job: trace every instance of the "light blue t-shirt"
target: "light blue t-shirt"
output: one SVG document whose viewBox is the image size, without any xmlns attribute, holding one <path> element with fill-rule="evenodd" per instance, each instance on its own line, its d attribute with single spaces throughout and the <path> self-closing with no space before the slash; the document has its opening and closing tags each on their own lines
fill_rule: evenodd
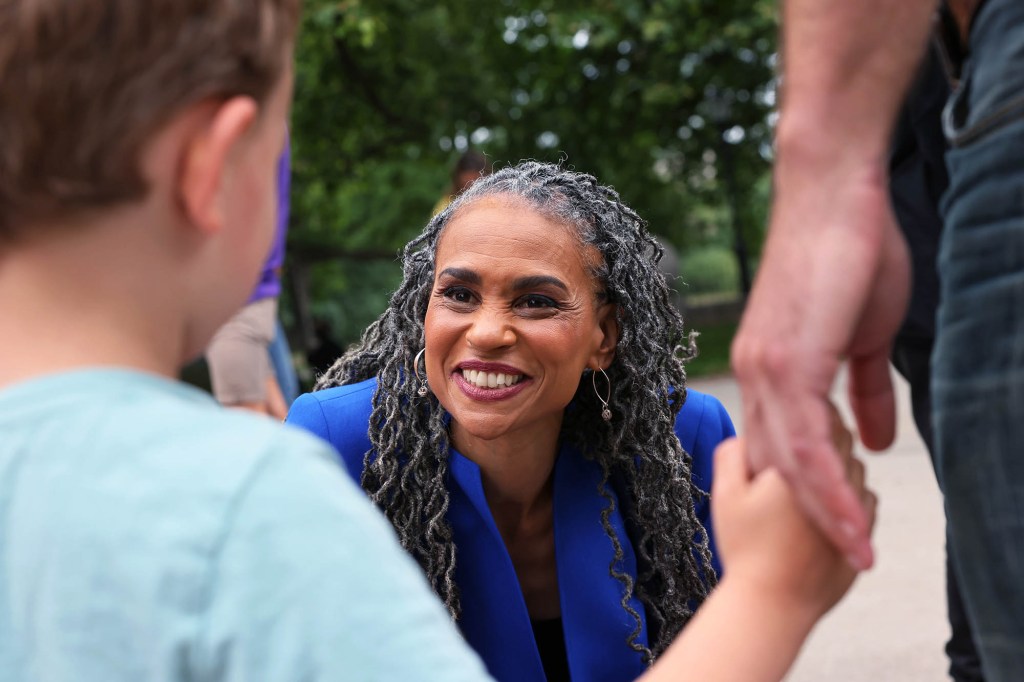
<svg viewBox="0 0 1024 682">
<path fill-rule="evenodd" d="M 131 371 L 103 369 L 53 375 L 0 390 L 0 681 L 96 682 L 352 680 L 480 680 L 487 675 L 429 588 L 418 566 L 401 550 L 389 525 L 334 463 L 332 451 L 314 438 L 259 417 L 220 409 L 205 393 L 168 380 Z"/>
</svg>

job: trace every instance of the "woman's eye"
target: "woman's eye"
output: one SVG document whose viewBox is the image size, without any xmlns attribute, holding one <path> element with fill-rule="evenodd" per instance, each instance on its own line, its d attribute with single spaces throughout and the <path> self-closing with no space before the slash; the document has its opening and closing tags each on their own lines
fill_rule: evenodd
<svg viewBox="0 0 1024 682">
<path fill-rule="evenodd" d="M 472 293 L 467 289 L 463 287 L 449 287 L 442 292 L 442 295 L 449 300 L 459 303 L 470 303 L 472 300 Z"/>
<path fill-rule="evenodd" d="M 525 296 L 520 299 L 520 305 L 523 307 L 532 309 L 553 308 L 557 308 L 557 303 L 552 299 L 545 296 L 533 294 Z"/>
</svg>

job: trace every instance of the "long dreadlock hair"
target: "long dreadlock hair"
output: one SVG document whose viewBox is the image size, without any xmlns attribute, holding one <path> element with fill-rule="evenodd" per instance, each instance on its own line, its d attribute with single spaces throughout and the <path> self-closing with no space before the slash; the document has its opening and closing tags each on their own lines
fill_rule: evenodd
<svg viewBox="0 0 1024 682">
<path fill-rule="evenodd" d="M 456 557 L 451 527 L 446 518 L 450 498 L 446 483 L 450 442 L 445 411 L 433 395 L 418 397 L 413 362 L 424 341 L 424 321 L 433 284 L 436 248 L 444 228 L 461 209 L 483 198 L 499 195 L 518 199 L 543 215 L 572 227 L 583 245 L 592 245 L 604 258 L 592 274 L 602 283 L 610 301 L 616 305 L 620 336 L 608 374 L 612 387 L 612 421 L 605 422 L 587 370 L 563 419 L 561 438 L 600 464 L 604 474 L 598 490 L 607 503 L 601 522 L 615 549 L 609 573 L 623 585 L 621 605 L 636 623 L 627 643 L 649 663 L 670 644 L 715 583 L 707 535 L 695 515 L 694 501 L 705 494 L 692 483 L 691 458 L 682 448 L 674 432 L 675 419 L 686 397 L 684 363 L 696 356 L 695 333 L 687 335 L 665 279 L 656 266 L 663 250 L 647 231 L 644 221 L 610 188 L 600 185 L 594 177 L 546 163 L 524 162 L 481 178 L 429 222 L 423 233 L 402 250 L 404 279 L 381 317 L 367 328 L 360 342 L 343 355 L 317 382 L 316 390 L 378 378 L 368 430 L 372 449 L 366 454 L 362 486 L 393 524 L 404 547 L 416 558 L 455 619 L 460 613 L 459 593 L 453 579 Z M 640 566 L 636 580 L 623 569 L 624 551 L 610 520 L 616 504 L 610 485 L 618 492 Z M 634 593 L 645 607 L 652 644 L 649 649 L 638 642 L 642 619 L 629 602 Z"/>
</svg>

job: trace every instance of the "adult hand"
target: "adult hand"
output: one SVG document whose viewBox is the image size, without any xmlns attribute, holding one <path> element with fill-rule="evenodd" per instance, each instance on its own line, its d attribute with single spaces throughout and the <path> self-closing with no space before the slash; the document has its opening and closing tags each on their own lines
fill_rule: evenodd
<svg viewBox="0 0 1024 682">
<path fill-rule="evenodd" d="M 909 265 L 905 245 L 891 213 L 884 173 L 859 173 L 839 165 L 801 166 L 799 158 L 784 164 L 780 155 L 771 225 L 759 273 L 732 349 L 732 364 L 741 388 L 750 461 L 755 473 L 775 466 L 793 488 L 802 508 L 858 569 L 874 563 L 869 537 L 869 515 L 844 474 L 843 462 L 830 438 L 831 426 L 829 393 L 841 360 L 849 361 L 849 395 L 863 443 L 874 450 L 890 445 L 895 431 L 895 406 L 888 366 L 891 340 L 904 315 L 909 288 Z"/>
<path fill-rule="evenodd" d="M 716 536 L 724 567 L 725 580 L 743 585 L 754 594 L 764 595 L 779 614 L 786 614 L 808 629 L 844 595 L 854 580 L 856 572 L 830 542 L 802 512 L 791 489 L 776 469 L 769 469 L 757 474 L 751 472 L 745 450 L 750 444 L 750 440 L 729 439 L 716 450 L 715 477 L 711 500 Z M 865 486 L 865 466 L 852 455 L 853 438 L 833 409 L 831 413 L 831 441 L 838 454 L 844 481 L 848 484 L 866 513 L 868 533 L 873 528 L 877 501 L 873 493 Z"/>
</svg>

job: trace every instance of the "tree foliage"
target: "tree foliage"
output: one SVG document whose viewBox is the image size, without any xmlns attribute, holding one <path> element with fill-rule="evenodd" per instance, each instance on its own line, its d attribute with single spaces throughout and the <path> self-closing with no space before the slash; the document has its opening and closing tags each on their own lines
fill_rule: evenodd
<svg viewBox="0 0 1024 682">
<path fill-rule="evenodd" d="M 774 103 L 775 2 L 768 0 L 534 0 L 440 0 L 308 0 L 297 52 L 296 96 L 292 128 L 294 157 L 292 250 L 302 258 L 329 254 L 363 260 L 381 255 L 388 274 L 368 275 L 366 262 L 343 261 L 313 278 L 314 298 L 345 313 L 343 336 L 350 338 L 380 309 L 381 293 L 398 274 L 386 257 L 420 231 L 437 199 L 446 191 L 450 166 L 468 145 L 481 149 L 499 165 L 529 158 L 563 162 L 612 184 L 652 227 L 680 249 L 733 242 L 730 205 L 756 252 L 766 203 L 771 109 Z M 730 168 L 722 167 L 723 145 L 729 145 Z M 722 182 L 724 172 L 733 174 L 735 183 Z"/>
</svg>

